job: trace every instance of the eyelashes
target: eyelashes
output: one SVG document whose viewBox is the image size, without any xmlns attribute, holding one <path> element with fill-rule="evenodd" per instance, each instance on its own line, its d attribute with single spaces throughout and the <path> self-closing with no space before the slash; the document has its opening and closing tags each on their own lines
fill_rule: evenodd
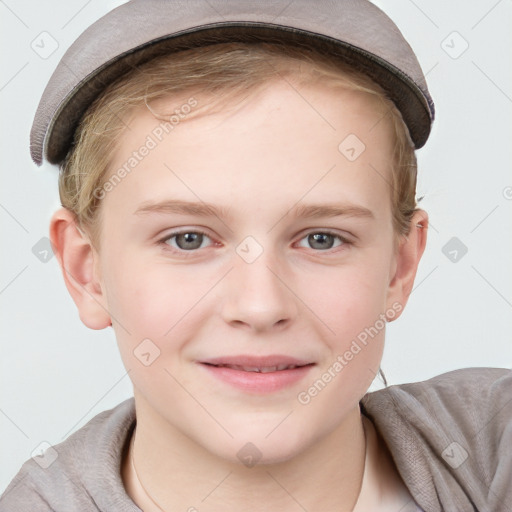
<svg viewBox="0 0 512 512">
<path fill-rule="evenodd" d="M 330 249 L 334 247 L 338 247 L 346 243 L 348 243 L 346 239 L 340 235 L 330 232 L 319 231 L 310 233 L 301 239 L 300 241 L 307 240 L 307 243 L 311 244 L 317 247 L 309 247 L 323 251 Z M 336 240 L 340 243 L 335 246 L 334 244 Z"/>
<path fill-rule="evenodd" d="M 208 234 L 203 231 L 195 229 L 190 229 L 171 232 L 158 241 L 165 246 L 166 250 L 169 250 L 176 254 L 187 256 L 197 254 L 200 250 L 220 244 L 214 241 Z M 316 252 L 326 252 L 352 243 L 348 239 L 338 233 L 333 232 L 329 230 L 315 230 L 305 234 L 296 243 L 301 247 L 312 250 Z"/>
<path fill-rule="evenodd" d="M 172 233 L 163 241 L 172 247 L 178 250 L 186 251 L 187 252 L 196 250 L 202 247 L 205 239 L 211 239 L 206 233 L 199 231 L 185 231 L 181 232 Z M 175 239 L 175 245 L 168 242 Z"/>
</svg>

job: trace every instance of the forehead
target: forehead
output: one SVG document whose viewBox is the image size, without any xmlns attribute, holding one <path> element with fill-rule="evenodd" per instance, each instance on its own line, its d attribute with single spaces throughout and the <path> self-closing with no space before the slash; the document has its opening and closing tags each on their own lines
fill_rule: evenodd
<svg viewBox="0 0 512 512">
<path fill-rule="evenodd" d="M 132 111 L 116 149 L 109 171 L 112 179 L 122 168 L 124 176 L 108 195 L 104 206 L 120 201 L 131 204 L 132 214 L 143 201 L 164 199 L 171 194 L 185 200 L 202 199 L 211 203 L 230 203 L 233 207 L 241 197 L 240 205 L 248 208 L 254 195 L 265 199 L 264 205 L 268 210 L 272 204 L 296 203 L 307 194 L 309 199 L 329 198 L 332 202 L 343 193 L 344 199 L 370 206 L 377 200 L 377 208 L 389 205 L 389 180 L 393 134 L 383 105 L 377 97 L 366 93 L 316 84 L 300 85 L 284 79 L 271 82 L 237 102 L 224 101 L 221 107 L 209 112 L 208 105 L 213 97 L 199 93 L 164 98 L 152 105 L 150 111 L 145 105 Z M 172 114 L 174 118 L 155 118 L 155 112 Z"/>
</svg>

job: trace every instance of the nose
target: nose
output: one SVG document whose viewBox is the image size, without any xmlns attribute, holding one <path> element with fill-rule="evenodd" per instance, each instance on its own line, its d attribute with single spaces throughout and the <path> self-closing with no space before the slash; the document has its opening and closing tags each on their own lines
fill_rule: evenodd
<svg viewBox="0 0 512 512">
<path fill-rule="evenodd" d="M 271 258 L 264 253 L 255 262 L 248 263 L 238 257 L 234 267 L 225 280 L 223 293 L 222 316 L 224 320 L 232 326 L 249 330 L 260 333 L 273 330 L 286 328 L 297 316 L 298 310 L 296 299 L 287 280 L 286 275 L 275 258 Z"/>
</svg>

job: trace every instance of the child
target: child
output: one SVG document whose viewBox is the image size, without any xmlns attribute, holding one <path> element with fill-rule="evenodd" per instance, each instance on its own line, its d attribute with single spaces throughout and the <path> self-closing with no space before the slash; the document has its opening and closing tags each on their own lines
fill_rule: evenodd
<svg viewBox="0 0 512 512">
<path fill-rule="evenodd" d="M 511 371 L 485 368 L 455 371 L 426 381 L 366 393 L 380 367 L 386 323 L 402 315 L 426 241 L 428 217 L 415 203 L 416 163 L 414 150 L 426 143 L 435 111 L 416 57 L 391 21 L 368 1 L 259 2 L 253 6 L 234 1 L 187 2 L 132 0 L 95 23 L 71 47 L 46 88 L 33 127 L 31 152 L 37 164 L 45 159 L 61 167 L 59 186 L 63 207 L 51 218 L 50 235 L 67 286 L 85 325 L 95 330 L 112 326 L 134 389 L 134 398 L 102 413 L 51 451 L 58 457 L 27 461 L 0 499 L 0 510 L 154 511 L 307 510 L 379 511 L 508 510 L 512 501 Z"/>
</svg>

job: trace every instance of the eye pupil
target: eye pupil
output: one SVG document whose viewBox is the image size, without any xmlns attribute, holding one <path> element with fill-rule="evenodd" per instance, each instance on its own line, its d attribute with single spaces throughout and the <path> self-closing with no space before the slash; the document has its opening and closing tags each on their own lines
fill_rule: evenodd
<svg viewBox="0 0 512 512">
<path fill-rule="evenodd" d="M 203 235 L 199 233 L 183 233 L 176 235 L 176 243 L 179 248 L 184 250 L 191 249 L 195 249 L 199 248 L 202 244 L 203 240 Z"/>
<path fill-rule="evenodd" d="M 334 236 L 327 233 L 316 233 L 308 236 L 308 241 L 311 247 L 318 249 L 331 249 L 334 243 Z"/>
</svg>

